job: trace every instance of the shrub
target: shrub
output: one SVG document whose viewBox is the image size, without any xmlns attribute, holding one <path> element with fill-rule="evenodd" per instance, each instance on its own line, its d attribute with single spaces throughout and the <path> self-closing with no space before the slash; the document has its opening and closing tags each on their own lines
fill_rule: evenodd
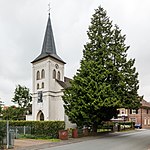
<svg viewBox="0 0 150 150">
<path fill-rule="evenodd" d="M 31 127 L 31 134 L 37 136 L 45 136 L 51 138 L 58 138 L 58 134 L 59 130 L 63 130 L 65 128 L 65 124 L 64 121 L 10 121 L 9 125 L 13 127 L 20 126 L 26 126 Z"/>
<path fill-rule="evenodd" d="M 3 140 L 6 136 L 6 121 L 0 121 L 0 149 L 3 148 Z"/>
</svg>

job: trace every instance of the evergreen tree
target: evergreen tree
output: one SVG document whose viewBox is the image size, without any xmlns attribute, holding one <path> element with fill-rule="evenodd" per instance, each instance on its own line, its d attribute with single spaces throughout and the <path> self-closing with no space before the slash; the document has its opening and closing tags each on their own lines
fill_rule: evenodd
<svg viewBox="0 0 150 150">
<path fill-rule="evenodd" d="M 107 16 L 106 12 L 102 7 L 98 7 L 95 12 L 91 20 L 91 24 L 87 33 L 89 40 L 84 47 L 83 53 L 83 57 L 80 64 L 80 69 L 79 69 L 71 82 L 71 87 L 65 90 L 63 98 L 65 105 L 64 105 L 66 113 L 71 121 L 75 123 L 79 126 L 84 125 L 92 125 L 94 130 L 96 130 L 98 124 L 99 124 L 103 121 L 110 120 L 112 117 L 117 115 L 116 109 L 121 107 L 128 108 L 138 108 L 140 104 L 138 97 L 137 91 L 139 87 L 138 84 L 138 74 L 135 69 L 134 64 L 135 60 L 133 59 L 127 60 L 127 51 L 129 47 L 125 45 L 125 35 L 121 36 L 121 30 L 115 25 L 113 27 L 112 22 Z"/>
<path fill-rule="evenodd" d="M 1 116 L 2 109 L 2 105 L 3 105 L 2 101 L 0 101 L 0 114 Z"/>
</svg>

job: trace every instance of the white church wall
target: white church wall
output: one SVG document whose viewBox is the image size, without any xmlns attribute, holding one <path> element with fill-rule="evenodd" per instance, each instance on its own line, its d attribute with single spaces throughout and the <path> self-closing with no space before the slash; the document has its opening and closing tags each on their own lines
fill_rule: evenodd
<svg viewBox="0 0 150 150">
<path fill-rule="evenodd" d="M 33 118 L 33 120 L 37 120 L 37 113 L 38 115 L 39 111 L 42 111 L 44 115 L 44 120 L 59 120 L 64 121 L 64 112 L 63 101 L 61 96 L 63 95 L 62 88 L 58 83 L 53 77 L 53 70 L 55 69 L 57 74 L 58 70 L 60 73 L 60 80 L 62 80 L 63 82 L 64 76 L 64 64 L 50 57 L 51 58 L 47 58 L 33 64 L 33 77 L 32 75 L 33 83 L 33 96 L 32 117 L 31 117 L 27 119 Z M 45 78 L 37 80 L 36 76 L 38 70 L 41 74 L 42 68 L 43 69 L 45 70 Z M 41 91 L 43 92 L 43 101 L 42 103 L 38 103 L 38 92 Z M 44 83 L 44 88 L 41 87 L 42 83 Z M 39 84 L 39 89 L 37 89 L 37 84 Z M 58 67 L 56 69 L 56 65 L 57 63 Z M 40 77 L 41 75 L 40 73 Z"/>
<path fill-rule="evenodd" d="M 56 120 L 54 121 L 58 120 L 56 121 L 60 120 L 58 121 L 64 121 L 64 111 L 62 98 L 61 100 L 60 97 L 53 97 L 50 102 L 50 120 Z"/>
</svg>

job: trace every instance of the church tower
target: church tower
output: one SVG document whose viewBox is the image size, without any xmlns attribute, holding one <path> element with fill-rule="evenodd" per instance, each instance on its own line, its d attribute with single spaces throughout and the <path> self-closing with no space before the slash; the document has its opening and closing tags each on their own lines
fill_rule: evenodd
<svg viewBox="0 0 150 150">
<path fill-rule="evenodd" d="M 63 91 L 63 87 L 60 83 L 64 83 L 64 66 L 65 62 L 57 55 L 56 50 L 53 33 L 50 16 L 50 13 L 49 15 L 46 30 L 42 48 L 41 53 L 37 58 L 32 61 L 32 80 L 33 90 L 32 101 L 32 115 L 27 115 L 26 120 L 43 120 L 47 121 L 49 120 L 60 121 L 64 121 L 64 115 L 65 117 L 64 110 L 62 96 L 63 94 L 62 89 Z"/>
</svg>

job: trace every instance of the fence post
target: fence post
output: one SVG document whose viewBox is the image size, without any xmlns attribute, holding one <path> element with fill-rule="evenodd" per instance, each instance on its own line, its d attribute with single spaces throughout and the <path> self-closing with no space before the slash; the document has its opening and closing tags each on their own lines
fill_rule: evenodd
<svg viewBox="0 0 150 150">
<path fill-rule="evenodd" d="M 7 150 L 9 147 L 9 121 L 7 119 Z"/>
<path fill-rule="evenodd" d="M 24 136 L 26 133 L 26 127 L 24 125 Z"/>
<path fill-rule="evenodd" d="M 18 130 L 16 126 L 15 128 L 15 137 L 17 140 L 18 136 Z"/>
</svg>

